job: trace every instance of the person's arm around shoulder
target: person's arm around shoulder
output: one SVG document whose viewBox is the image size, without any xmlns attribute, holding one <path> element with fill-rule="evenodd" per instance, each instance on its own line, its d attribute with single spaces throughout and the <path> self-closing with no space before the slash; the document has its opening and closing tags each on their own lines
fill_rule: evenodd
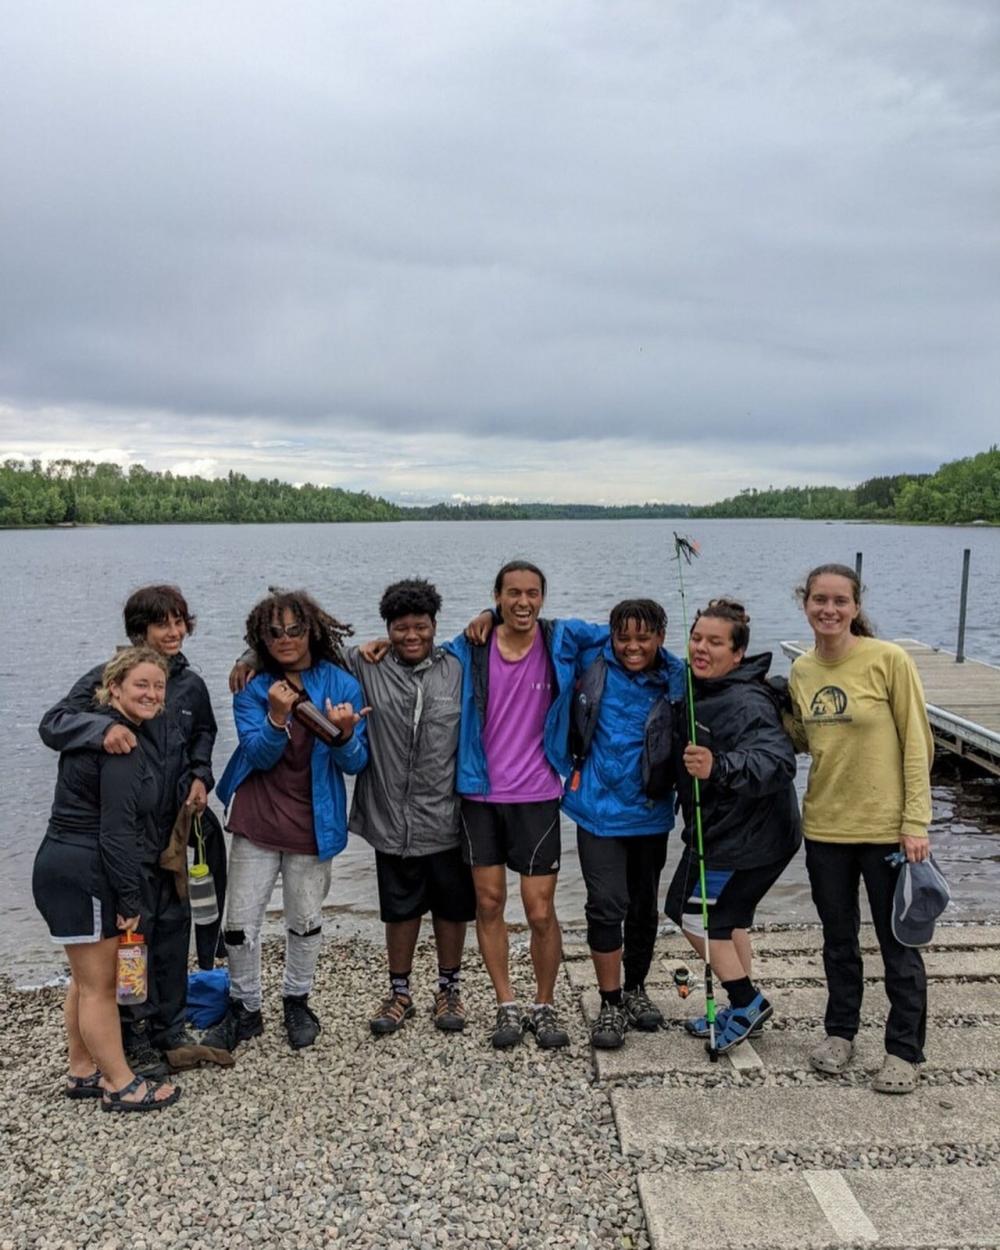
<svg viewBox="0 0 1000 1250">
<path fill-rule="evenodd" d="M 915 664 L 902 648 L 889 643 L 888 662 L 888 696 L 902 755 L 904 800 L 899 844 L 911 862 L 917 862 L 926 858 L 930 853 L 928 829 L 932 816 L 930 772 L 934 751 L 933 738 L 927 716 L 925 695 Z"/>
<path fill-rule="evenodd" d="M 116 898 L 121 916 L 134 918 L 141 912 L 139 846 L 144 833 L 138 811 L 140 792 L 149 766 L 140 750 L 125 755 L 102 755 L 99 764 L 100 805 L 99 852 L 103 867 Z"/>
<path fill-rule="evenodd" d="M 608 625 L 589 622 L 579 618 L 558 618 L 553 621 L 553 660 L 575 665 L 587 659 L 593 660 L 596 654 L 610 639 L 610 630 Z"/>
<path fill-rule="evenodd" d="M 268 695 L 273 680 L 270 674 L 261 673 L 233 697 L 233 712 L 239 742 L 251 766 L 258 771 L 267 771 L 277 763 L 284 751 L 288 741 L 286 729 L 271 718 Z"/>
<path fill-rule="evenodd" d="M 218 730 L 207 687 L 203 679 L 195 673 L 190 675 L 194 696 L 191 709 L 192 725 L 187 744 L 188 767 L 193 781 L 186 801 L 198 811 L 204 810 L 208 795 L 214 787 L 214 776 L 212 770 L 212 755 Z"/>
<path fill-rule="evenodd" d="M 93 669 L 78 680 L 67 694 L 44 714 L 38 728 L 40 738 L 47 747 L 58 752 L 81 749 L 103 749 L 112 754 L 126 754 L 137 745 L 135 736 L 129 728 L 113 720 L 107 710 L 94 704 L 94 693 L 101 680 L 103 669 L 102 665 Z"/>
</svg>

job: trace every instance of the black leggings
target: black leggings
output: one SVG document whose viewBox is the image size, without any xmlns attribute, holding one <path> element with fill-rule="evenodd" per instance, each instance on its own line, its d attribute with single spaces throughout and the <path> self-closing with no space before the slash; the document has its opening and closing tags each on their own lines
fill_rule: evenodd
<svg viewBox="0 0 1000 1250">
<path fill-rule="evenodd" d="M 859 937 L 859 885 L 863 878 L 885 969 L 885 988 L 890 1004 L 885 1033 L 885 1051 L 910 1062 L 923 1062 L 927 1015 L 926 975 L 920 951 L 897 942 L 891 931 L 892 904 L 898 870 L 885 860 L 897 848 L 895 843 L 825 843 L 806 840 L 806 857 L 813 898 L 823 926 L 823 954 L 828 993 L 825 1021 L 826 1034 L 852 1040 L 858 1030 L 864 986 Z"/>
<path fill-rule="evenodd" d="M 577 833 L 579 859 L 587 891 L 585 910 L 588 924 L 588 944 L 596 953 L 609 953 L 624 948 L 624 985 L 630 990 L 643 983 L 651 964 L 659 920 L 658 895 L 660 877 L 666 858 L 668 834 L 599 837 L 578 826 Z"/>
</svg>

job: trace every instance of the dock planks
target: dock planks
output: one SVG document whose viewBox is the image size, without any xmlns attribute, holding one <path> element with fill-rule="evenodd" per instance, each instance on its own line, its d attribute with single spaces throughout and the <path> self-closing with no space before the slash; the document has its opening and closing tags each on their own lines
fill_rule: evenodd
<svg viewBox="0 0 1000 1250">
<path fill-rule="evenodd" d="M 967 658 L 960 664 L 956 662 L 954 653 L 930 646 L 917 640 L 904 638 L 892 640 L 907 651 L 917 666 L 926 697 L 928 717 L 938 745 L 965 758 L 996 775 L 1000 775 L 1000 667 Z M 782 651 L 792 659 L 808 650 L 812 644 L 802 641 L 781 642 Z"/>
</svg>

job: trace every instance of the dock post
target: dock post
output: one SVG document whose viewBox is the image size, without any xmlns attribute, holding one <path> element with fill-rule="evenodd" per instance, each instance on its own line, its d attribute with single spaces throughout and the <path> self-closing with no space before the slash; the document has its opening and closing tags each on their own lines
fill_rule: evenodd
<svg viewBox="0 0 1000 1250">
<path fill-rule="evenodd" d="M 968 589 L 971 549 L 965 548 L 963 554 L 963 564 L 961 586 L 959 619 L 956 655 L 956 663 L 963 663 L 965 659 L 965 638 Z"/>
<path fill-rule="evenodd" d="M 855 559 L 855 570 L 859 583 L 862 576 L 863 554 L 862 552 L 857 552 Z"/>
</svg>

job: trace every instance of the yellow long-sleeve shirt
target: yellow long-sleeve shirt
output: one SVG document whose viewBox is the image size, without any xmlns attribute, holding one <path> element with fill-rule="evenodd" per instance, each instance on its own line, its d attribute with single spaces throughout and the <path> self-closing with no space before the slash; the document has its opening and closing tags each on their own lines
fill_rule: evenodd
<svg viewBox="0 0 1000 1250">
<path fill-rule="evenodd" d="M 823 661 L 812 650 L 794 661 L 788 685 L 796 714 L 790 727 L 797 749 L 810 751 L 812 760 L 802 814 L 805 837 L 822 842 L 897 842 L 901 834 L 926 837 L 931 815 L 929 768 L 933 758 L 933 742 L 920 678 L 910 657 L 898 645 L 871 638 L 862 638 L 838 661 Z"/>
</svg>

